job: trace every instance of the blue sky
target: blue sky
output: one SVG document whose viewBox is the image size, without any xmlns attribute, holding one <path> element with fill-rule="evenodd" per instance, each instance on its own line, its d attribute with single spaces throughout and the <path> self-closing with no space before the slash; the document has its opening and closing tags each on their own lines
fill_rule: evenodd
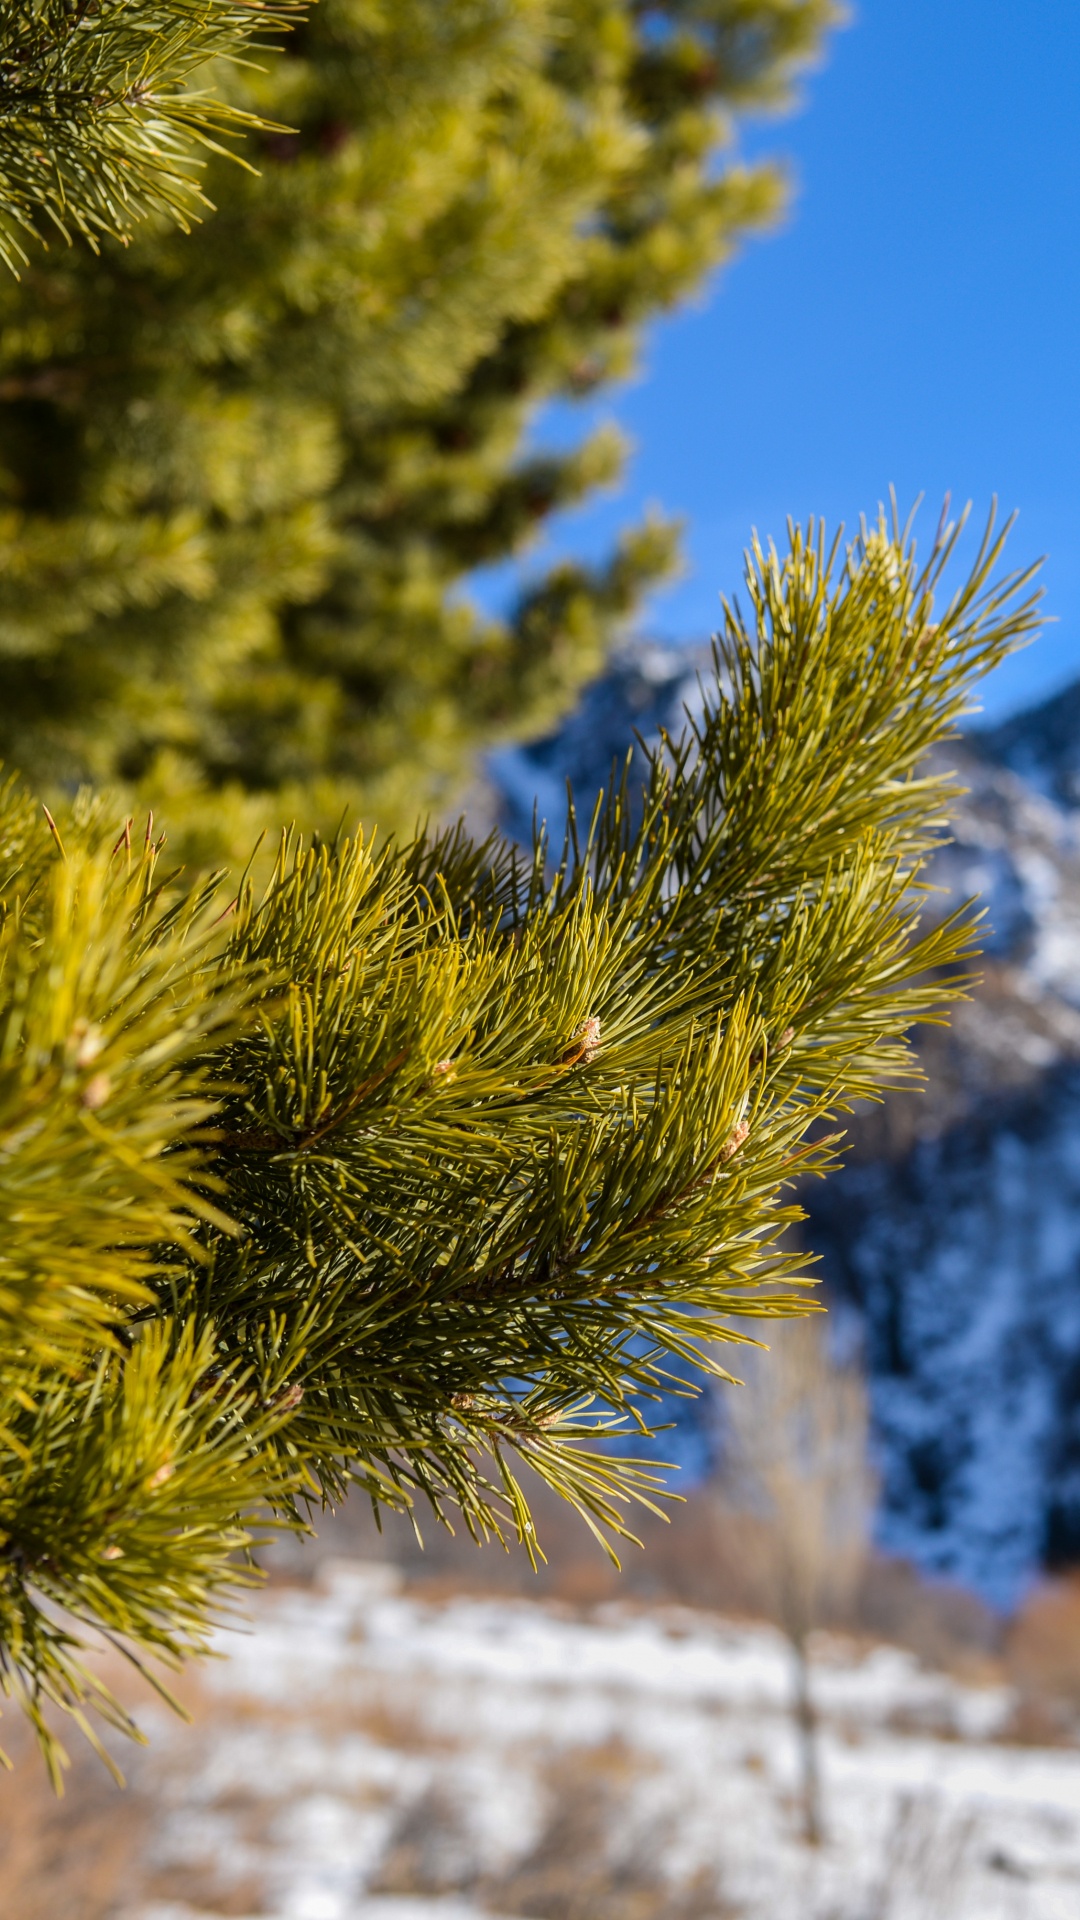
<svg viewBox="0 0 1080 1920">
<path fill-rule="evenodd" d="M 660 324 L 648 340 L 641 379 L 587 409 L 561 409 L 540 426 L 539 439 L 579 430 L 588 418 L 615 418 L 637 447 L 622 491 L 554 522 L 536 561 L 562 550 L 596 556 L 648 502 L 687 516 L 690 572 L 651 609 L 650 628 L 669 639 L 700 639 L 717 624 L 718 594 L 738 587 L 742 549 L 752 526 L 781 536 L 788 514 L 854 522 L 896 486 L 902 506 L 924 492 L 923 532 L 929 537 L 945 490 L 983 516 L 993 494 L 1021 516 L 1009 550 L 1016 564 L 1046 553 L 1047 610 L 1059 624 L 986 684 L 987 715 L 1003 714 L 1080 674 L 1080 395 L 1076 363 L 1080 282 L 1080 0 L 859 0 L 847 29 L 833 38 L 824 66 L 807 77 L 798 115 L 745 128 L 742 150 L 787 156 L 796 182 L 793 207 L 783 228 L 748 245 L 699 307 Z"/>
</svg>

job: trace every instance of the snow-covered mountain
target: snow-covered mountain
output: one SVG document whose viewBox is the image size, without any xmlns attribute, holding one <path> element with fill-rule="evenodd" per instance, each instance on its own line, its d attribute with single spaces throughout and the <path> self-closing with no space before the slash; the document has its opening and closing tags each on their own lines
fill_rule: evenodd
<svg viewBox="0 0 1080 1920">
<path fill-rule="evenodd" d="M 929 1083 L 923 1094 L 897 1096 L 856 1121 L 846 1170 L 808 1193 L 807 1244 L 820 1254 L 827 1285 L 862 1313 L 882 1467 L 881 1545 L 970 1584 L 1007 1607 L 1039 1565 L 1080 1561 L 1080 684 L 1005 725 L 973 732 L 948 752 L 969 790 L 935 872 L 943 904 L 979 893 L 990 912 L 982 984 L 945 1033 L 930 1029 L 920 1048 Z M 624 654 L 557 736 L 496 758 L 491 769 L 509 829 L 527 837 L 534 807 L 555 826 L 563 819 L 567 776 L 585 809 L 634 738 L 681 726 L 683 706 L 695 706 L 704 655 L 641 646 Z"/>
</svg>

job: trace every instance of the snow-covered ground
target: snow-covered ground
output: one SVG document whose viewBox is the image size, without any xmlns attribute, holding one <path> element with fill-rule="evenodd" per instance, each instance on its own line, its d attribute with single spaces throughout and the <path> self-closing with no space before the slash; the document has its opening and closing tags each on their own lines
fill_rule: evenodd
<svg viewBox="0 0 1080 1920">
<path fill-rule="evenodd" d="M 315 1589 L 276 1589 L 260 1598 L 248 1634 L 228 1637 L 204 1677 L 206 1709 L 194 1731 L 165 1736 L 148 1870 L 171 1898 L 128 1910 L 128 1920 L 208 1920 L 211 1913 L 277 1916 L 277 1920 L 466 1920 L 478 1914 L 628 1920 L 1076 1920 L 1080 1913 L 1080 1750 L 1011 1746 L 1005 1737 L 1013 1702 L 1003 1686 L 974 1687 L 922 1670 L 908 1653 L 822 1641 L 816 1655 L 828 1837 L 818 1849 L 800 1840 L 787 1652 L 775 1631 L 681 1610 L 602 1609 L 584 1618 L 551 1604 L 456 1597 L 439 1603 L 400 1591 L 388 1568 L 334 1562 Z"/>
</svg>

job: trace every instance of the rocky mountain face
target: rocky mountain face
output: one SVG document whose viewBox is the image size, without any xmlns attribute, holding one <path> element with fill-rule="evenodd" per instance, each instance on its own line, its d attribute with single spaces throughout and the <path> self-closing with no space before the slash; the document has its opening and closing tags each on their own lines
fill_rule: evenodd
<svg viewBox="0 0 1080 1920">
<path fill-rule="evenodd" d="M 860 1316 L 883 1475 L 880 1543 L 1009 1607 L 1038 1567 L 1080 1562 L 1080 684 L 1004 725 L 972 732 L 947 753 L 969 789 L 934 871 L 942 908 L 976 894 L 983 897 L 989 922 L 979 985 L 947 1030 L 928 1029 L 918 1038 L 926 1091 L 897 1095 L 855 1117 L 845 1170 L 804 1195 L 807 1245 L 820 1255 L 825 1287 Z M 497 757 L 490 768 L 507 828 L 527 839 L 534 807 L 557 829 L 564 814 L 567 777 L 584 812 L 633 740 L 682 725 L 684 707 L 700 702 L 697 680 L 705 655 L 640 646 L 622 657 L 556 737 Z"/>
</svg>

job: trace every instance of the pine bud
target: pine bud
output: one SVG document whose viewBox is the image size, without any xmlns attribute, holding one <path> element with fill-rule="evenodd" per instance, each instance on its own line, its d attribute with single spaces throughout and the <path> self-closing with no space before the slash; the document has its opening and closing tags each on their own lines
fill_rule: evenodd
<svg viewBox="0 0 1080 1920">
<path fill-rule="evenodd" d="M 277 1411 L 290 1411 L 296 1407 L 302 1402 L 304 1395 L 303 1386 L 298 1382 L 293 1382 L 281 1390 L 275 1397 L 272 1404 Z"/>
<path fill-rule="evenodd" d="M 724 1144 L 718 1157 L 720 1163 L 724 1164 L 731 1160 L 741 1147 L 749 1135 L 749 1123 L 742 1119 L 735 1127 Z"/>
<path fill-rule="evenodd" d="M 171 1462 L 166 1461 L 159 1466 L 150 1476 L 146 1484 L 149 1491 L 155 1490 L 160 1486 L 166 1483 L 172 1476 L 175 1468 Z"/>
<path fill-rule="evenodd" d="M 112 1090 L 110 1076 L 106 1073 L 102 1072 L 93 1076 L 83 1089 L 80 1105 L 91 1111 L 96 1111 L 104 1105 L 110 1096 Z"/>
<path fill-rule="evenodd" d="M 572 1044 L 561 1058 L 561 1063 L 566 1065 L 589 1064 L 596 1058 L 600 1051 L 601 1022 L 598 1016 L 590 1016 L 579 1026 L 575 1032 Z"/>
<path fill-rule="evenodd" d="M 99 1026 L 80 1018 L 73 1025 L 69 1042 L 69 1048 L 73 1048 L 75 1065 L 81 1069 L 90 1066 L 99 1055 L 105 1043 L 105 1038 Z"/>
<path fill-rule="evenodd" d="M 124 1558 L 123 1549 L 115 1544 L 111 1544 L 102 1550 L 101 1559 L 108 1561 L 115 1561 Z"/>
</svg>

